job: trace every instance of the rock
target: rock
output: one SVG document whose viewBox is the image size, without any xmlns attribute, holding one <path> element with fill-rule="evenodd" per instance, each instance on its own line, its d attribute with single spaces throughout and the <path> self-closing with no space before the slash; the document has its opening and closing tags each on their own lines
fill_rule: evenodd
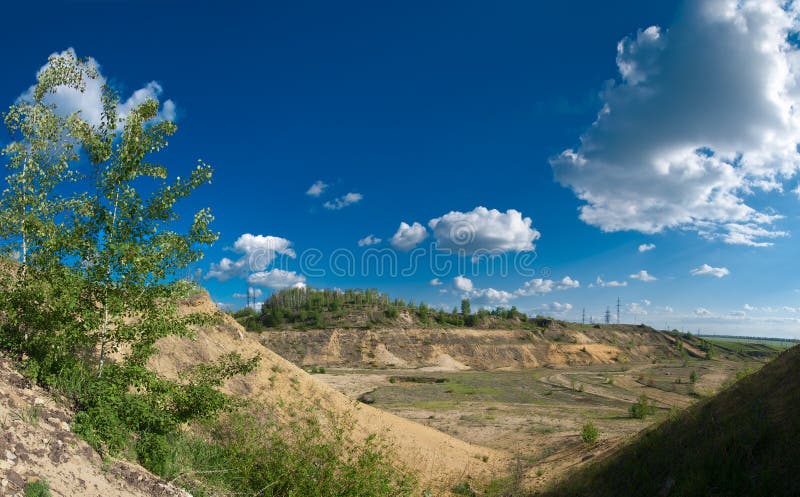
<svg viewBox="0 0 800 497">
<path fill-rule="evenodd" d="M 26 483 L 25 479 L 20 475 L 13 470 L 9 470 L 6 474 L 6 478 L 10 484 L 17 488 L 22 489 L 25 487 Z"/>
<path fill-rule="evenodd" d="M 365 404 L 372 404 L 375 402 L 375 398 L 369 393 L 364 393 L 357 398 L 357 400 Z"/>
</svg>

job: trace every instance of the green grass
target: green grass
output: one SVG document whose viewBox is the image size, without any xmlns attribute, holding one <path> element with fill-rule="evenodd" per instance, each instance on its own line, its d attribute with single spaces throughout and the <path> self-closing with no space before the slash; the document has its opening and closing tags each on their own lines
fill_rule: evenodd
<svg viewBox="0 0 800 497">
<path fill-rule="evenodd" d="M 740 352 L 758 351 L 763 349 L 751 346 L 754 345 L 761 345 L 775 350 L 780 351 L 790 348 L 798 344 L 798 341 L 787 341 L 764 338 L 730 337 L 703 337 L 716 345 L 724 346 L 726 348 Z"/>
<path fill-rule="evenodd" d="M 171 440 L 169 460 L 159 473 L 165 479 L 174 480 L 197 497 L 217 495 L 257 495 L 265 497 L 411 497 L 416 492 L 416 483 L 409 473 L 390 464 L 386 457 L 389 448 L 374 436 L 363 442 L 356 442 L 349 436 L 351 425 L 346 420 L 329 418 L 320 422 L 316 415 L 300 416 L 289 423 L 279 422 L 262 412 L 238 412 L 189 432 L 180 434 Z"/>
<path fill-rule="evenodd" d="M 24 497 L 52 497 L 50 490 L 49 485 L 46 480 L 38 480 L 34 481 L 31 481 L 26 484 L 24 491 Z"/>
</svg>

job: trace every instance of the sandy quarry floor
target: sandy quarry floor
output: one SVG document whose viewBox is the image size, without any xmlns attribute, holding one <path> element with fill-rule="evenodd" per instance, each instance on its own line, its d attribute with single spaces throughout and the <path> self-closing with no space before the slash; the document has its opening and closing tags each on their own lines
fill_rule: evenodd
<svg viewBox="0 0 800 497">
<path fill-rule="evenodd" d="M 514 455 L 525 468 L 531 487 L 539 486 L 568 469 L 600 455 L 656 421 L 667 416 L 671 408 L 681 409 L 716 390 L 739 369 L 757 367 L 756 363 L 695 360 L 685 363 L 679 360 L 620 365 L 601 364 L 578 367 L 540 368 L 522 371 L 436 371 L 417 369 L 330 369 L 314 376 L 352 398 L 367 393 L 374 401 L 373 406 L 436 429 L 473 445 L 496 449 Z M 657 405 L 657 413 L 644 421 L 629 418 L 629 408 L 644 393 Z M 580 429 L 589 420 L 600 428 L 600 443 L 588 448 L 580 439 Z M 688 380 L 693 370 L 700 377 L 694 385 Z"/>
</svg>

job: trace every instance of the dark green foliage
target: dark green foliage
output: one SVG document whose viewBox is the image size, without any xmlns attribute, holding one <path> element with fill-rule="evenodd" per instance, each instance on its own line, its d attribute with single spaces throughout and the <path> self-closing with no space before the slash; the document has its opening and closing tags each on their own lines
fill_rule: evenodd
<svg viewBox="0 0 800 497">
<path fill-rule="evenodd" d="M 233 313 L 232 312 L 232 317 L 248 331 L 252 331 L 256 332 L 263 331 L 264 327 L 264 323 L 262 321 L 260 313 L 259 313 L 251 307 L 246 307 Z"/>
<path fill-rule="evenodd" d="M 599 429 L 590 421 L 583 425 L 581 433 L 581 437 L 584 443 L 588 445 L 593 445 L 597 442 L 599 435 Z"/>
<path fill-rule="evenodd" d="M 650 415 L 655 414 L 655 407 L 646 394 L 642 394 L 636 403 L 632 404 L 629 410 L 631 417 L 638 419 L 643 419 Z"/>
<path fill-rule="evenodd" d="M 451 313 L 441 310 L 435 311 L 422 302 L 418 305 L 401 299 L 391 300 L 389 296 L 374 289 L 349 289 L 344 291 L 325 289 L 306 288 L 285 289 L 274 293 L 263 303 L 259 318 L 264 327 L 273 328 L 289 327 L 302 329 L 338 327 L 351 328 L 368 328 L 374 326 L 394 326 L 402 312 L 421 326 L 517 327 L 531 329 L 550 324 L 549 320 L 535 323 L 514 307 L 508 309 L 501 307 L 492 310 L 482 309 L 472 314 L 468 298 L 463 300 L 460 309 L 454 308 Z M 244 309 L 234 313 L 234 317 L 249 330 L 258 331 L 260 327 L 251 321 L 251 310 Z"/>
</svg>

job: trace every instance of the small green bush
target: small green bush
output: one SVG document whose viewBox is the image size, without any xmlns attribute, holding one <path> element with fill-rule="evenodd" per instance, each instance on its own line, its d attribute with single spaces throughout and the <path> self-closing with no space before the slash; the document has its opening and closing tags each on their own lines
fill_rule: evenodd
<svg viewBox="0 0 800 497">
<path fill-rule="evenodd" d="M 636 403 L 632 404 L 629 411 L 632 418 L 643 419 L 650 415 L 654 414 L 655 410 L 655 407 L 650 400 L 645 394 L 642 394 L 639 399 Z"/>
<path fill-rule="evenodd" d="M 599 435 L 599 429 L 590 420 L 583 425 L 581 433 L 581 437 L 584 443 L 588 445 L 593 445 L 597 442 Z"/>
<path fill-rule="evenodd" d="M 31 481 L 26 484 L 24 491 L 24 497 L 52 497 L 50 490 L 49 485 L 46 480 L 38 480 L 34 481 Z"/>
</svg>

